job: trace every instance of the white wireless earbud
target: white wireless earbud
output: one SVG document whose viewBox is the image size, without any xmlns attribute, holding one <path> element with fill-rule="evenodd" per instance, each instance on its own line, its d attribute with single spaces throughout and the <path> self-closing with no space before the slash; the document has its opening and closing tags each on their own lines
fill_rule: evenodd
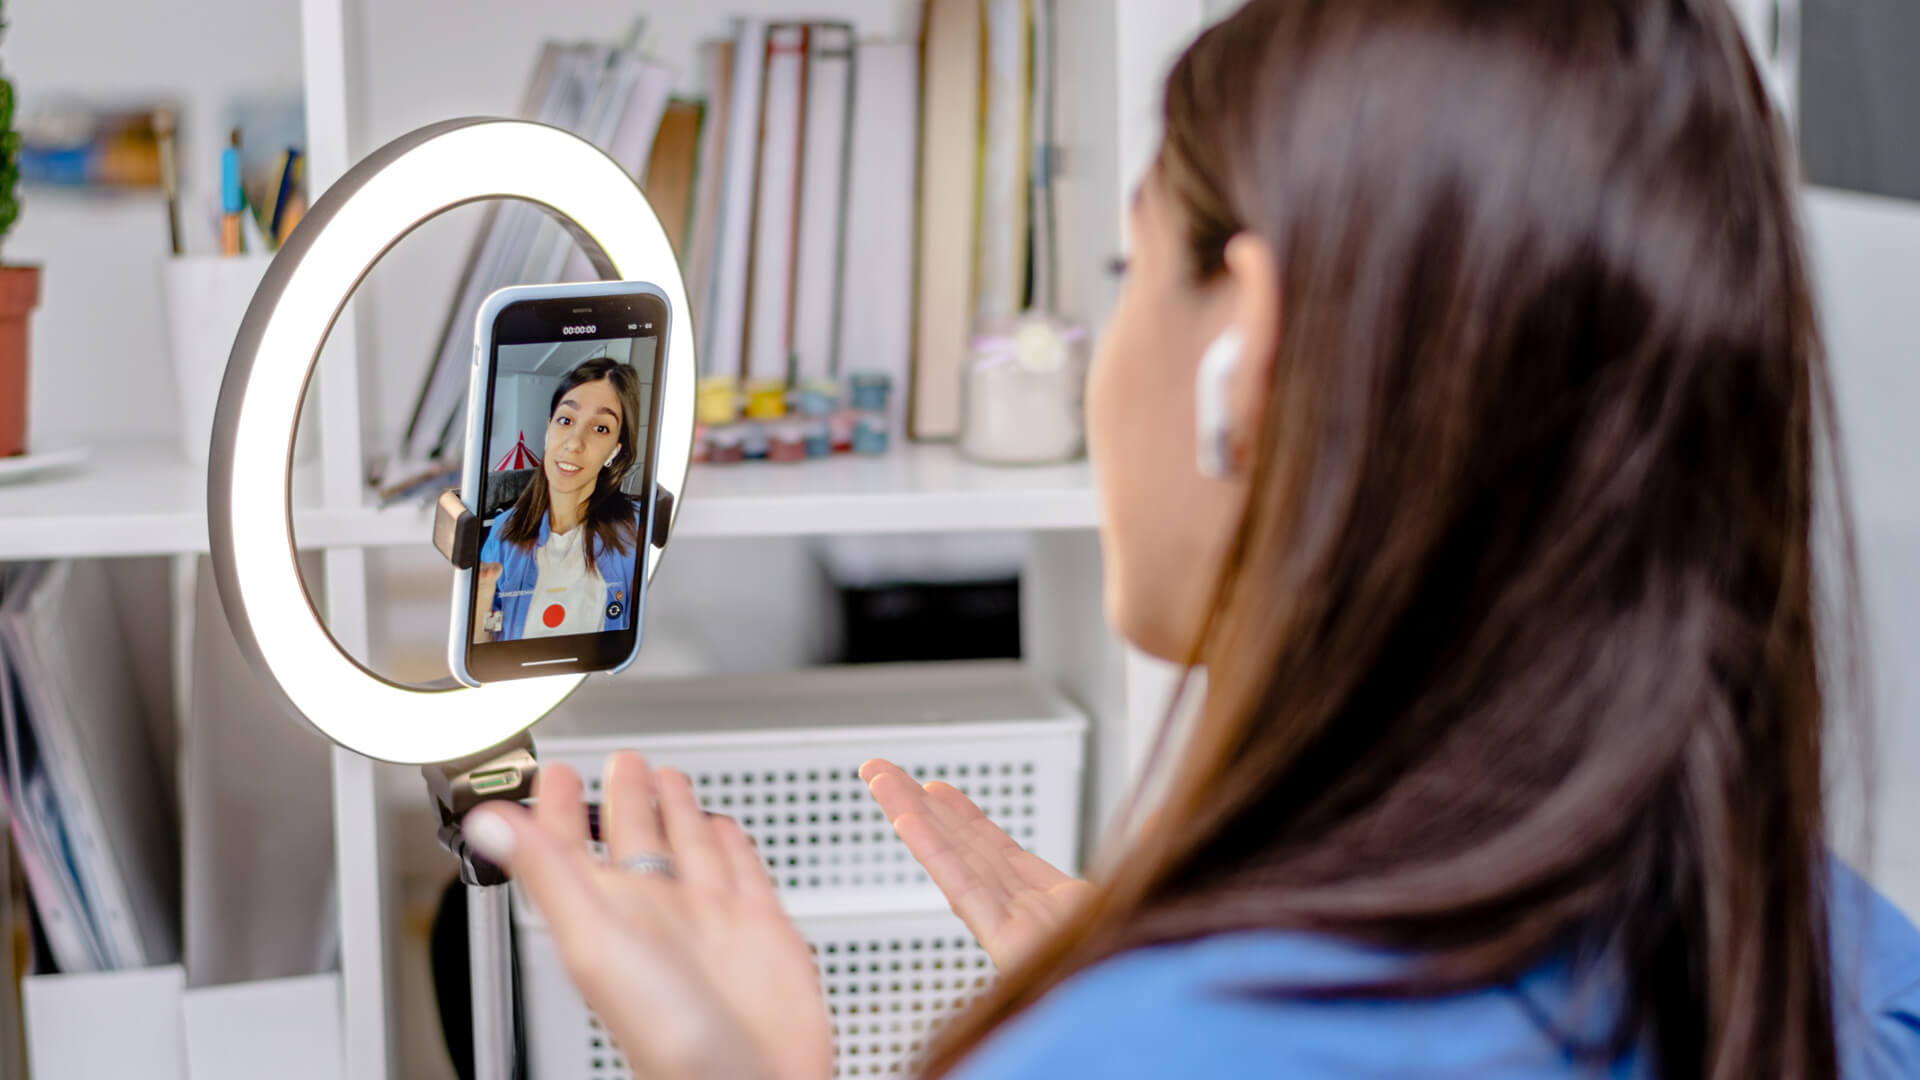
<svg viewBox="0 0 1920 1080">
<path fill-rule="evenodd" d="M 603 469 L 609 468 L 615 461 L 618 457 L 620 452 L 620 447 L 616 446 L 615 450 L 612 452 L 607 460 L 603 465 Z"/>
<path fill-rule="evenodd" d="M 1218 336 L 1203 353 L 1196 378 L 1196 428 L 1199 472 L 1208 477 L 1225 477 L 1232 471 L 1231 427 L 1228 387 L 1243 350 L 1243 338 L 1239 330 L 1230 328 Z"/>
</svg>

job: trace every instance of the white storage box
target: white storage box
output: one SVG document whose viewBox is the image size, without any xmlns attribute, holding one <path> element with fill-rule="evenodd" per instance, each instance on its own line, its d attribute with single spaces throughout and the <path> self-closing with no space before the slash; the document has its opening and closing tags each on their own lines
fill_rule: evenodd
<svg viewBox="0 0 1920 1080">
<path fill-rule="evenodd" d="M 941 1021 L 986 988 L 993 971 L 990 959 L 948 910 L 922 912 L 803 918 L 797 921 L 818 961 L 835 1040 L 835 1077 L 907 1077 Z M 523 1015 L 530 1080 L 632 1080 L 627 1061 L 572 987 L 544 926 L 523 923 L 516 926 Z"/>
<path fill-rule="evenodd" d="M 534 731 L 540 759 L 578 767 L 596 798 L 602 762 L 615 749 L 637 749 L 656 764 L 685 770 L 707 809 L 734 816 L 755 840 L 788 909 L 816 950 L 835 1023 L 838 1076 L 904 1075 L 936 1021 L 975 995 L 990 975 L 990 964 L 892 831 L 856 771 L 869 757 L 887 757 L 922 780 L 943 779 L 966 793 L 1027 849 L 1068 870 L 1077 864 L 1086 719 L 1017 664 L 991 663 L 823 669 L 786 675 L 651 683 L 617 678 L 588 684 Z M 515 891 L 514 907 L 531 1080 L 624 1079 L 626 1067 L 566 979 L 540 918 Z"/>
</svg>

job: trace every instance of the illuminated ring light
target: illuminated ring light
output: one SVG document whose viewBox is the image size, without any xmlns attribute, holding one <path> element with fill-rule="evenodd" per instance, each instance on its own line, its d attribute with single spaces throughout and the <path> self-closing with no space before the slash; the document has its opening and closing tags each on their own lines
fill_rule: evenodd
<svg viewBox="0 0 1920 1080">
<path fill-rule="evenodd" d="M 244 653 L 277 686 L 287 704 L 335 743 L 376 759 L 418 765 L 463 757 L 499 744 L 552 710 L 585 676 L 557 675 L 459 689 L 426 689 L 395 684 L 362 667 L 333 640 L 312 605 L 296 561 L 290 499 L 293 436 L 305 388 L 336 317 L 372 265 L 408 232 L 443 211 L 482 199 L 519 199 L 539 206 L 568 229 L 604 278 L 648 280 L 663 288 L 671 307 L 657 479 L 679 509 L 691 452 L 696 365 L 685 287 L 664 230 L 638 186 L 622 167 L 593 145 L 560 129 L 528 122 L 480 118 L 449 121 L 420 129 L 386 145 L 350 170 L 317 201 L 273 259 L 240 327 L 222 384 L 210 454 L 208 509 L 212 555 L 223 605 Z M 649 577 L 662 553 L 648 546 Z"/>
</svg>

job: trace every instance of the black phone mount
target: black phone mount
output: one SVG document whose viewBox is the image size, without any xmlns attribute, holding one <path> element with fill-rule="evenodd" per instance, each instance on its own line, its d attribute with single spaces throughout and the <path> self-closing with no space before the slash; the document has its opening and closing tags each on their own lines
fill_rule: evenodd
<svg viewBox="0 0 1920 1080">
<path fill-rule="evenodd" d="M 477 565 L 483 537 L 479 518 L 467 509 L 457 489 L 446 489 L 437 499 L 432 534 L 434 546 L 457 570 L 468 570 Z M 654 504 L 650 542 L 654 548 L 664 549 L 670 533 L 675 496 L 657 483 L 654 489 Z"/>
</svg>

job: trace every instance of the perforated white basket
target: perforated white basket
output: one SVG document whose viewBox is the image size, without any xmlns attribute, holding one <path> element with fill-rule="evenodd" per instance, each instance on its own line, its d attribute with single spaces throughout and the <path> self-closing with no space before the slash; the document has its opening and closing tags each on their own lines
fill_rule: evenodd
<svg viewBox="0 0 1920 1080">
<path fill-rule="evenodd" d="M 939 1025 L 987 986 L 993 971 L 987 955 L 949 911 L 806 918 L 797 920 L 819 967 L 835 1042 L 835 1077 L 908 1076 Z M 523 1016 L 531 1080 L 632 1080 L 626 1058 L 570 984 L 545 928 L 517 926 Z"/>
<path fill-rule="evenodd" d="M 934 1025 L 984 986 L 989 964 L 871 800 L 856 770 L 869 757 L 887 757 L 922 780 L 944 779 L 966 793 L 1027 849 L 1068 870 L 1076 866 L 1086 718 L 1015 664 L 944 665 L 830 669 L 775 676 L 659 683 L 613 680 L 586 687 L 535 731 L 540 759 L 578 767 L 596 799 L 602 762 L 615 749 L 638 749 L 654 763 L 686 771 L 706 809 L 734 816 L 754 839 L 786 906 L 815 948 L 836 1029 L 838 1076 L 878 1076 L 905 1072 Z M 625 1079 L 626 1066 L 566 979 L 539 917 L 516 891 L 514 909 L 531 1080 Z"/>
</svg>

